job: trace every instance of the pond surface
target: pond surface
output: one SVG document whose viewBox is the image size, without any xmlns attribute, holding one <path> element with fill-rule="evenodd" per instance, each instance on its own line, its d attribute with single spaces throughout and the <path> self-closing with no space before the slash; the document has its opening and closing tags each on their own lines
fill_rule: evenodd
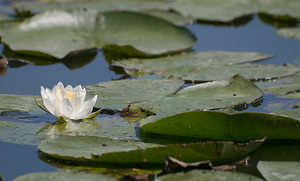
<svg viewBox="0 0 300 181">
<path fill-rule="evenodd" d="M 280 65 L 287 63 L 300 64 L 300 40 L 281 37 L 276 34 L 277 28 L 270 25 L 265 24 L 261 22 L 257 15 L 254 15 L 252 21 L 245 25 L 236 27 L 232 26 L 221 26 L 197 24 L 186 26 L 197 35 L 198 43 L 192 48 L 197 51 L 219 50 L 236 51 L 251 51 L 276 55 L 276 57 L 260 62 L 260 64 L 276 64 Z M 0 94 L 15 94 L 36 95 L 40 95 L 40 86 L 51 87 L 61 80 L 65 85 L 70 84 L 74 86 L 79 84 L 83 85 L 87 85 L 121 78 L 124 75 L 119 75 L 109 69 L 109 66 L 102 54 L 100 49 L 97 56 L 94 61 L 82 68 L 73 70 L 69 70 L 66 66 L 60 63 L 46 66 L 38 66 L 31 64 L 18 68 L 8 68 L 6 75 L 0 76 Z M 0 158 L 1 162 L 0 167 L 0 172 L 3 176 L 5 180 L 11 180 L 20 175 L 33 172 L 53 171 L 58 169 L 46 163 L 38 158 L 37 146 L 29 146 L 0 142 Z M 272 95 L 266 95 L 263 102 L 278 101 L 283 100 Z M 287 156 L 284 149 L 276 155 L 282 160 L 291 160 Z M 253 173 L 259 175 L 255 169 L 250 171 L 243 167 L 239 170 Z M 248 109 L 252 111 L 264 111 L 259 107 Z M 261 154 L 258 149 L 252 157 L 259 157 Z M 299 144 L 290 143 L 297 146 L 294 151 L 299 151 Z M 299 156 L 293 160 L 300 160 Z M 51 121 L 55 118 L 49 117 Z"/>
</svg>

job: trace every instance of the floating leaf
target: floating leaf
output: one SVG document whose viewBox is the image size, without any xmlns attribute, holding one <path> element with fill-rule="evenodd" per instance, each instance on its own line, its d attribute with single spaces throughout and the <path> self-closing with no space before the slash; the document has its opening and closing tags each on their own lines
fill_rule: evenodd
<svg viewBox="0 0 300 181">
<path fill-rule="evenodd" d="M 258 147 L 262 142 L 261 140 L 252 142 L 239 144 L 231 142 L 198 142 L 179 144 L 169 144 L 171 145 L 140 142 L 130 142 L 119 140 L 115 140 L 98 137 L 86 137 L 78 136 L 74 137 L 66 136 L 60 136 L 56 137 L 50 138 L 42 142 L 39 146 L 39 150 L 51 157 L 76 162 L 86 163 L 91 166 L 93 163 L 98 166 L 102 164 L 107 166 L 110 164 L 118 164 L 129 168 L 132 164 L 136 166 L 142 163 L 162 165 L 167 155 L 178 158 L 183 161 L 190 162 L 204 160 L 210 160 L 213 162 L 222 162 L 236 160 L 246 155 Z"/>
<path fill-rule="evenodd" d="M 26 112 L 31 111 L 38 109 L 39 109 L 35 102 L 34 97 L 33 95 L 14 95 L 4 94 L 0 94 L 0 110 L 3 111 L 9 111 L 13 110 L 22 111 Z M 40 97 L 36 98 L 40 101 L 41 99 Z"/>
<path fill-rule="evenodd" d="M 244 180 L 259 181 L 263 181 L 263 180 L 257 177 L 250 175 L 242 173 L 236 172 L 231 172 L 227 171 L 227 172 L 220 171 L 200 170 L 192 170 L 194 171 L 186 172 L 187 173 L 182 172 L 173 174 L 168 174 L 157 178 L 156 181 L 176 181 L 187 180 L 194 181 L 198 180 L 213 181 L 239 181 Z"/>
<path fill-rule="evenodd" d="M 39 180 L 47 181 L 51 181 L 55 180 L 60 181 L 70 180 L 75 181 L 80 181 L 84 180 L 93 181 L 100 181 L 98 180 L 105 181 L 118 181 L 115 178 L 100 174 L 89 173 L 81 172 L 77 172 L 79 173 L 68 171 L 70 172 L 63 172 L 59 171 L 61 172 L 44 172 L 32 173 L 25 175 L 20 176 L 13 180 L 16 181 L 29 181 L 27 180 L 34 181 L 41 181 Z"/>
<path fill-rule="evenodd" d="M 183 81 L 179 79 L 146 79 L 126 80 L 106 82 L 92 85 L 86 87 L 89 95 L 90 96 L 98 95 L 98 100 L 96 106 L 101 107 L 116 108 L 120 109 L 130 104 L 137 104 L 144 109 L 149 110 L 155 113 L 158 113 L 162 111 L 169 111 L 174 112 L 201 109 L 210 109 L 221 108 L 241 104 L 250 104 L 255 100 L 263 96 L 263 92 L 256 86 L 252 83 L 245 79 L 241 75 L 237 75 L 232 78 L 227 80 L 217 81 L 210 82 L 189 87 L 183 89 L 178 92 L 176 91 L 183 85 Z"/>
<path fill-rule="evenodd" d="M 229 107 L 235 105 L 245 104 L 249 104 L 263 96 L 263 92 L 255 85 L 241 76 L 240 75 L 236 75 L 229 79 L 204 83 L 184 88 L 179 91 L 174 95 L 170 96 L 166 96 L 163 98 L 154 99 L 138 104 L 143 107 L 156 113 L 165 112 L 172 113 L 176 113 L 188 111 L 208 109 L 224 108 Z"/>
<path fill-rule="evenodd" d="M 128 80 L 112 81 L 95 84 L 86 86 L 87 93 L 89 96 L 98 95 L 98 100 L 95 106 L 102 107 L 117 108 L 121 109 L 131 104 L 147 101 L 155 98 L 172 94 L 178 90 L 178 89 L 184 85 L 184 81 L 180 79 L 139 79 L 135 80 Z"/>
<path fill-rule="evenodd" d="M 39 124 L 20 123 L 4 121 L 0 120 L 0 140 L 5 142 L 12 143 L 30 145 L 38 145 L 43 137 L 41 136 L 36 136 L 35 133 L 45 125 L 41 123 Z"/>
<path fill-rule="evenodd" d="M 265 90 L 272 93 L 280 94 L 286 97 L 289 97 L 300 98 L 300 72 L 292 76 L 291 79 L 284 79 L 280 80 L 277 84 L 279 85 L 272 85 L 271 83 L 267 85 L 265 84 L 264 90 Z M 274 84 L 276 84 L 275 82 Z"/>
<path fill-rule="evenodd" d="M 193 137 L 204 139 L 222 140 L 245 141 L 262 138 L 266 136 L 269 140 L 276 139 L 283 139 L 300 140 L 300 121 L 289 117 L 263 113 L 253 113 L 249 112 L 234 114 L 231 115 L 226 113 L 213 111 L 195 111 L 193 112 L 187 112 L 179 114 L 162 114 L 146 118 L 141 120 L 140 127 L 147 132 L 166 135 Z"/>
<path fill-rule="evenodd" d="M 174 76 L 183 78 L 185 80 L 223 80 L 236 74 L 240 74 L 249 79 L 269 79 L 282 77 L 291 75 L 300 70 L 300 66 L 286 65 L 282 66 L 276 65 L 264 65 L 246 64 L 246 63 L 258 61 L 272 57 L 271 55 L 252 52 L 235 52 L 213 51 L 209 51 L 205 52 L 193 52 L 169 57 L 150 59 L 130 59 L 113 62 L 112 66 L 123 67 L 126 73 L 134 77 L 137 77 L 150 74 L 157 74 L 167 76 Z"/>
<path fill-rule="evenodd" d="M 284 37 L 289 38 L 293 38 L 300 39 L 300 27 L 296 27 L 294 28 L 282 28 L 277 31 L 277 34 Z"/>
<path fill-rule="evenodd" d="M 274 161 L 259 161 L 257 167 L 260 172 L 267 181 L 282 181 L 284 180 L 295 181 L 299 180 L 300 174 L 299 169 L 300 171 L 300 162 L 294 162 Z"/>
<path fill-rule="evenodd" d="M 232 0 L 225 2 L 221 0 L 211 0 L 203 1 L 191 0 L 187 1 L 183 0 L 176 0 L 172 6 L 172 8 L 181 13 L 185 16 L 191 16 L 198 19 L 203 20 L 215 21 L 224 22 L 229 22 L 236 18 L 246 15 L 253 14 L 257 11 L 253 5 L 254 4 L 256 4 L 252 1 L 246 1 Z"/>
<path fill-rule="evenodd" d="M 295 0 L 286 1 L 284 0 L 277 0 L 271 2 L 267 0 L 257 0 L 247 1 L 231 0 L 225 2 L 221 0 L 205 0 L 201 1 L 193 0 L 185 1 L 187 0 L 176 0 L 172 6 L 172 8 L 181 13 L 185 16 L 191 16 L 198 19 L 202 20 L 213 21 L 219 22 L 228 23 L 232 21 L 237 18 L 247 15 L 254 14 L 260 12 L 268 13 L 275 15 L 287 15 L 292 17 L 299 18 L 300 16 L 300 5 L 299 1 Z"/>
<path fill-rule="evenodd" d="M 130 45 L 136 51 L 152 56 L 167 54 L 171 52 L 175 52 L 182 51 L 191 47 L 196 41 L 195 37 L 188 29 L 181 27 L 177 27 L 166 21 L 148 15 L 131 12 L 109 12 L 97 13 L 91 10 L 74 10 L 70 11 L 60 10 L 46 11 L 26 20 L 22 23 L 11 30 L 3 37 L 3 41 L 9 45 L 12 50 L 22 53 L 39 55 L 44 54 L 59 58 L 67 56 L 70 52 L 95 48 L 109 44 L 120 46 Z"/>
</svg>

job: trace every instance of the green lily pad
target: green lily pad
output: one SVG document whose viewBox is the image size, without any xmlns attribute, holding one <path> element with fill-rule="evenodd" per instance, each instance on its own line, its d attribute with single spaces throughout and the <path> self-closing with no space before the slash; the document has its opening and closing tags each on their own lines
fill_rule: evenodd
<svg viewBox="0 0 300 181">
<path fill-rule="evenodd" d="M 297 27 L 293 28 L 282 28 L 278 30 L 277 29 L 277 34 L 284 37 L 289 38 L 291 38 L 300 39 L 300 27 Z"/>
<path fill-rule="evenodd" d="M 29 181 L 27 180 L 34 181 L 38 181 L 42 180 L 47 181 L 54 181 L 52 180 L 61 181 L 71 180 L 74 181 L 83 181 L 81 180 L 96 181 L 102 180 L 105 181 L 116 181 L 118 180 L 113 177 L 110 177 L 105 175 L 99 174 L 90 173 L 78 172 L 79 173 L 73 172 L 58 172 L 44 172 L 32 173 L 25 175 L 20 176 L 13 180 L 16 181 Z"/>
<path fill-rule="evenodd" d="M 242 173 L 237 172 L 233 172 L 225 171 L 227 172 L 220 171 L 200 170 L 192 170 L 194 171 L 186 172 L 187 173 L 182 172 L 178 173 L 165 175 L 157 178 L 156 181 L 179 181 L 183 180 L 196 181 L 200 180 L 211 181 L 239 181 L 244 180 L 259 181 L 263 181 L 263 180 L 257 177 L 250 175 Z"/>
<path fill-rule="evenodd" d="M 112 62 L 112 66 L 115 66 L 124 68 L 125 72 L 133 77 L 137 77 L 150 74 L 157 74 L 167 76 L 174 76 L 183 78 L 185 80 L 222 80 L 231 77 L 236 74 L 240 74 L 249 79 L 267 79 L 278 78 L 294 74 L 295 72 L 300 71 L 300 66 L 286 65 L 282 66 L 276 65 L 264 65 L 246 64 L 246 63 L 258 61 L 272 57 L 271 55 L 251 52 L 235 52 L 213 51 L 209 51 L 207 52 L 193 52 L 169 57 L 150 59 L 130 59 Z"/>
<path fill-rule="evenodd" d="M 288 79 L 284 79 L 280 80 L 280 82 L 276 83 L 279 85 L 273 85 L 272 87 L 272 84 L 265 85 L 264 90 L 268 91 L 269 92 L 284 95 L 282 96 L 287 97 L 300 98 L 300 73 L 296 73 Z"/>
<path fill-rule="evenodd" d="M 106 82 L 92 85 L 86 87 L 89 96 L 98 95 L 98 100 L 96 104 L 97 107 L 119 109 L 126 107 L 130 104 L 136 104 L 145 109 L 157 113 L 164 111 L 175 112 L 200 109 L 210 109 L 221 108 L 241 104 L 250 104 L 255 100 L 263 96 L 263 92 L 255 85 L 239 75 L 237 75 L 230 79 L 219 81 L 215 81 L 188 87 L 178 91 L 179 88 L 183 86 L 183 81 L 179 79 L 146 79 L 126 80 Z"/>
<path fill-rule="evenodd" d="M 0 111 L 9 111 L 14 110 L 26 112 L 32 111 L 38 109 L 39 109 L 34 100 L 34 96 L 32 95 L 14 95 L 4 94 L 0 94 Z M 41 99 L 38 95 L 37 98 L 40 102 Z"/>
<path fill-rule="evenodd" d="M 274 161 L 259 161 L 257 167 L 260 172 L 267 181 L 282 181 L 284 180 L 295 181 L 299 180 L 300 174 L 299 170 L 300 168 L 300 162 L 294 162 Z"/>
<path fill-rule="evenodd" d="M 3 41 L 10 46 L 11 49 L 20 53 L 42 55 L 49 55 L 53 57 L 60 58 L 67 56 L 70 52 L 101 47 L 108 44 L 119 46 L 131 46 L 135 51 L 154 56 L 167 54 L 173 52 L 183 51 L 191 47 L 196 42 L 196 38 L 188 29 L 181 27 L 177 27 L 168 22 L 155 17 L 139 13 L 131 12 L 108 12 L 98 13 L 92 10 L 52 10 L 46 11 L 26 20 L 12 29 L 3 36 Z"/>
<path fill-rule="evenodd" d="M 179 144 L 160 144 L 141 142 L 129 142 L 120 140 L 116 140 L 98 137 L 88 137 L 78 136 L 74 137 L 66 136 L 60 136 L 56 137 L 50 138 L 41 143 L 38 147 L 39 150 L 45 154 L 51 157 L 57 158 L 61 160 L 66 160 L 90 165 L 94 164 L 98 166 L 102 164 L 107 166 L 110 164 L 119 164 L 129 168 L 132 164 L 136 166 L 142 163 L 162 165 L 167 155 L 178 158 L 183 161 L 190 162 L 202 160 L 210 160 L 213 162 L 223 162 L 236 160 L 248 154 L 259 146 L 263 140 L 246 143 L 237 144 L 232 142 L 198 142 Z"/>
<path fill-rule="evenodd" d="M 257 3 L 250 1 L 246 1 L 232 0 L 224 2 L 225 1 L 219 0 L 206 0 L 202 1 L 192 0 L 187 1 L 183 0 L 176 0 L 172 6 L 172 8 L 179 12 L 185 16 L 191 16 L 195 18 L 203 20 L 216 21 L 225 22 L 229 22 L 236 18 L 246 15 L 252 14 L 256 12 L 255 6 L 252 5 Z"/>
<path fill-rule="evenodd" d="M 41 123 L 39 124 L 20 123 L 5 121 L 0 120 L 0 141 L 4 141 L 4 142 L 20 144 L 31 145 L 38 145 L 43 138 L 43 136 L 36 136 L 35 133 L 45 125 Z"/>
<path fill-rule="evenodd" d="M 87 94 L 90 96 L 98 95 L 98 100 L 95 106 L 99 107 L 112 108 L 116 108 L 121 109 L 128 106 L 130 104 L 138 103 L 147 101 L 155 98 L 172 94 L 178 90 L 178 89 L 184 85 L 184 81 L 180 79 L 137 79 L 135 80 L 128 80 L 112 81 L 95 84 L 86 86 Z"/>
<path fill-rule="evenodd" d="M 300 121 L 289 117 L 263 113 L 253 113 L 249 112 L 234 114 L 231 115 L 226 113 L 213 111 L 195 111 L 193 112 L 187 112 L 179 114 L 162 114 L 146 118 L 141 120 L 140 127 L 147 132 L 168 135 L 194 137 L 205 139 L 221 140 L 244 141 L 259 139 L 266 136 L 270 140 L 283 139 L 300 140 Z"/>
<path fill-rule="evenodd" d="M 229 79 L 204 83 L 184 88 L 179 91 L 175 94 L 171 96 L 166 96 L 162 98 L 154 99 L 148 101 L 140 105 L 146 109 L 150 110 L 156 113 L 166 112 L 171 113 L 176 113 L 197 110 L 202 110 L 224 108 L 229 107 L 235 105 L 240 105 L 249 104 L 262 97 L 264 93 L 257 86 L 239 75 L 235 75 L 235 76 Z"/>
<path fill-rule="evenodd" d="M 254 13 L 262 12 L 277 15 L 287 15 L 292 17 L 299 18 L 300 16 L 300 5 L 299 1 L 295 0 L 286 1 L 284 0 L 277 0 L 271 2 L 267 0 L 259 0 L 247 1 L 231 0 L 225 2 L 221 0 L 202 0 L 204 1 L 191 0 L 187 1 L 183 0 L 176 0 L 172 6 L 172 8 L 181 13 L 185 16 L 191 16 L 198 19 L 203 20 L 212 21 L 223 22 L 227 23 L 232 21 L 237 18 L 247 15 L 256 14 Z"/>
</svg>

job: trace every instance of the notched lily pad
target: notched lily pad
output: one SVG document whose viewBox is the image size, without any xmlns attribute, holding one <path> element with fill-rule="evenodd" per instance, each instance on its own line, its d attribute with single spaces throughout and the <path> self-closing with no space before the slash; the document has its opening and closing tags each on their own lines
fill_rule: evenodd
<svg viewBox="0 0 300 181">
<path fill-rule="evenodd" d="M 138 166 L 139 164 L 158 165 L 162 165 L 167 155 L 177 158 L 183 161 L 190 162 L 204 160 L 210 160 L 213 162 L 221 162 L 232 161 L 238 159 L 240 159 L 258 147 L 263 141 L 262 140 L 238 144 L 231 142 L 198 142 L 179 144 L 160 144 L 141 142 L 129 142 L 120 140 L 116 140 L 98 137 L 86 137 L 78 136 L 74 137 L 66 136 L 60 136 L 56 137 L 50 138 L 42 142 L 38 147 L 40 151 L 49 156 L 58 159 L 72 162 L 97 166 L 103 165 L 108 166 L 111 164 L 116 164 L 120 166 L 130 167 L 131 165 Z"/>
<path fill-rule="evenodd" d="M 282 28 L 277 31 L 278 36 L 279 35 L 287 38 L 291 38 L 300 39 L 300 27 L 295 27 L 293 28 Z"/>
<path fill-rule="evenodd" d="M 293 118 L 264 113 L 253 113 L 249 112 L 234 114 L 229 114 L 221 112 L 211 111 L 196 111 L 192 112 L 187 112 L 179 114 L 161 114 L 143 119 L 140 124 L 141 129 L 151 133 L 167 135 L 194 137 L 203 139 L 245 141 L 266 137 L 271 140 L 285 139 L 298 140 L 300 139 L 300 121 Z"/>
<path fill-rule="evenodd" d="M 40 13 L 33 17 L 26 20 L 12 29 L 3 36 L 3 41 L 10 46 L 11 49 L 20 53 L 40 55 L 48 55 L 60 59 L 68 55 L 70 52 L 101 47 L 107 44 L 119 46 L 124 46 L 129 45 L 136 51 L 152 56 L 162 55 L 171 52 L 183 51 L 189 48 L 196 42 L 196 38 L 190 31 L 183 27 L 177 27 L 170 23 L 164 20 L 140 13 L 120 11 L 116 12 L 108 12 L 98 13 L 92 10 L 50 10 Z"/>
</svg>

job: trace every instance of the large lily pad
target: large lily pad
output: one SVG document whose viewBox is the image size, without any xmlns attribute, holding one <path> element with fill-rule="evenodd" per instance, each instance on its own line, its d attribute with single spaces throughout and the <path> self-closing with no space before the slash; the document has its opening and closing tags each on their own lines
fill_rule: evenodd
<svg viewBox="0 0 300 181">
<path fill-rule="evenodd" d="M 263 96 L 263 92 L 255 85 L 239 75 L 237 75 L 230 79 L 219 81 L 215 81 L 184 88 L 177 92 L 177 91 L 183 84 L 183 80 L 173 79 L 144 79 L 130 80 L 114 81 L 87 86 L 87 92 L 92 96 L 96 94 L 98 95 L 98 101 L 95 106 L 113 108 L 122 108 L 130 104 L 138 104 L 144 109 L 153 111 L 155 114 L 164 111 L 175 112 L 200 109 L 207 109 L 222 108 L 239 104 L 248 104 Z"/>
<path fill-rule="evenodd" d="M 16 181 L 29 181 L 27 180 L 34 181 L 41 181 L 39 180 L 48 181 L 55 181 L 53 180 L 60 181 L 67 181 L 65 180 L 80 181 L 84 180 L 93 181 L 97 181 L 101 180 L 106 181 L 118 181 L 115 178 L 100 174 L 89 173 L 79 172 L 78 173 L 68 171 L 70 172 L 44 172 L 32 173 L 25 175 L 20 176 L 13 180 Z"/>
<path fill-rule="evenodd" d="M 95 84 L 86 86 L 87 93 L 91 96 L 98 95 L 98 100 L 96 106 L 100 107 L 119 108 L 119 109 L 127 106 L 130 104 L 138 103 L 148 101 L 157 97 L 159 97 L 173 94 L 181 87 L 184 85 L 184 81 L 180 79 L 138 79 L 134 80 L 128 80 L 112 81 Z"/>
<path fill-rule="evenodd" d="M 247 15 L 253 14 L 255 13 L 262 12 L 277 15 L 287 15 L 292 17 L 299 18 L 300 16 L 300 8 L 299 10 L 300 5 L 299 1 L 295 0 L 286 1 L 284 0 L 276 0 L 271 2 L 267 0 L 256 0 L 246 1 L 234 0 L 226 1 L 218 0 L 205 0 L 201 1 L 193 0 L 185 1 L 187 0 L 176 0 L 172 6 L 176 10 L 186 16 L 191 16 L 198 19 L 202 20 L 222 22 L 230 22 L 237 18 Z"/>
<path fill-rule="evenodd" d="M 167 76 L 173 76 L 180 77 L 186 80 L 222 80 L 231 77 L 236 74 L 240 74 L 249 79 L 269 79 L 282 77 L 291 75 L 300 70 L 300 66 L 286 65 L 282 66 L 276 65 L 265 65 L 245 64 L 247 63 L 261 60 L 272 57 L 271 55 L 251 52 L 235 52 L 213 51 L 206 52 L 195 52 L 162 58 L 150 59 L 131 59 L 113 62 L 112 66 L 116 66 L 124 68 L 125 72 L 133 77 L 137 77 L 150 74 L 157 74 Z"/>
<path fill-rule="evenodd" d="M 257 167 L 260 172 L 267 181 L 285 181 L 283 180 L 295 181 L 299 180 L 300 174 L 299 169 L 300 171 L 300 162 L 294 162 L 274 161 L 259 161 Z"/>
<path fill-rule="evenodd" d="M 78 136 L 74 137 L 66 136 L 60 136 L 51 138 L 44 141 L 38 146 L 39 150 L 51 157 L 76 162 L 86 163 L 90 165 L 95 164 L 99 166 L 102 164 L 108 166 L 108 164 L 119 164 L 128 167 L 132 164 L 136 165 L 143 163 L 162 165 L 167 155 L 178 158 L 183 161 L 190 162 L 202 160 L 210 160 L 213 162 L 220 162 L 231 161 L 243 157 L 256 148 L 263 142 L 261 141 L 256 141 L 242 144 L 238 144 L 231 142 L 198 142 L 179 144 L 161 144 L 141 142 L 130 142 L 119 140 L 115 140 L 98 137 L 86 137 Z"/>
<path fill-rule="evenodd" d="M 269 139 L 283 139 L 300 140 L 300 121 L 289 117 L 275 115 L 264 113 L 253 113 L 249 112 L 234 114 L 231 115 L 226 113 L 213 111 L 196 111 L 172 115 L 170 114 L 163 114 L 146 118 L 141 121 L 140 126 L 143 130 L 153 133 L 168 135 L 180 136 L 195 137 L 205 139 L 223 140 L 244 141 L 262 138 L 266 136 Z"/>
<path fill-rule="evenodd" d="M 155 17 L 143 14 L 131 12 L 108 12 L 100 13 L 90 10 L 53 10 L 46 11 L 26 20 L 8 32 L 3 37 L 3 41 L 10 46 L 13 50 L 21 53 L 38 54 L 44 54 L 59 58 L 63 58 L 71 52 L 101 47 L 107 44 L 111 44 L 117 46 L 129 46 L 134 50 L 145 54 L 149 56 L 156 56 L 184 50 L 190 48 L 196 41 L 195 37 L 188 29 L 181 27 L 177 27 L 168 22 Z M 128 51 L 128 54 L 133 53 Z"/>
<path fill-rule="evenodd" d="M 192 170 L 194 171 L 186 172 L 187 173 L 182 172 L 178 173 L 165 175 L 157 178 L 155 181 L 179 181 L 183 180 L 196 181 L 200 180 L 211 181 L 239 181 L 244 180 L 259 181 L 263 181 L 263 180 L 257 177 L 250 175 L 242 173 L 236 172 L 226 172 L 220 171 L 200 170 Z"/>
</svg>

